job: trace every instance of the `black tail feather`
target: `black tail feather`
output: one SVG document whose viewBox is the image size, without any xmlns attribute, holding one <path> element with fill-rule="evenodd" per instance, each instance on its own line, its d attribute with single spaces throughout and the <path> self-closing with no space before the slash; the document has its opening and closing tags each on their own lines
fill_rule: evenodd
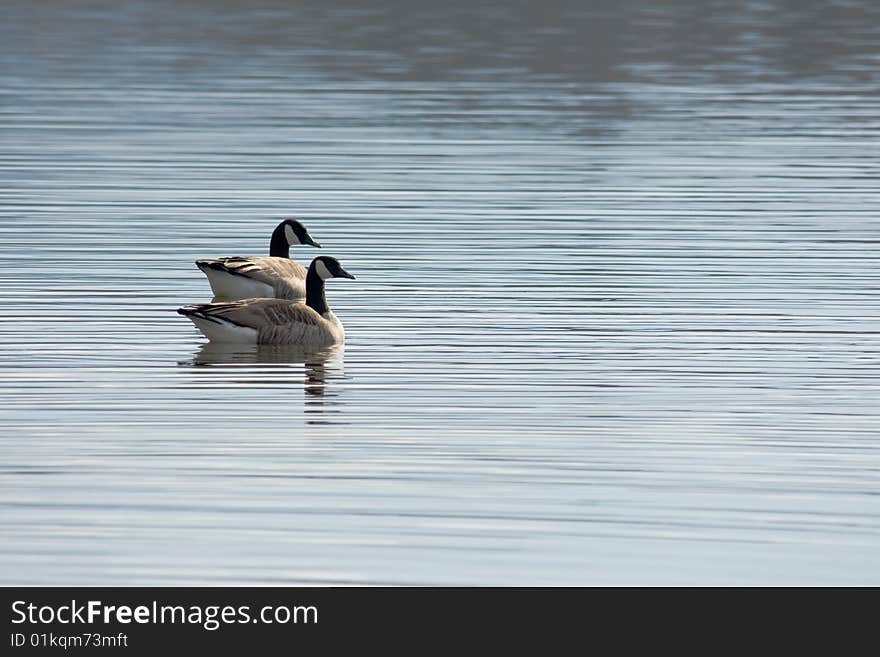
<svg viewBox="0 0 880 657">
<path fill-rule="evenodd" d="M 226 267 L 222 261 L 218 260 L 198 260 L 194 262 L 199 269 L 210 268 L 208 269 L 214 269 L 220 271 L 226 271 Z"/>
<path fill-rule="evenodd" d="M 220 324 L 221 322 L 219 319 L 212 317 L 206 312 L 207 310 L 206 305 L 191 305 L 189 306 L 185 306 L 177 309 L 177 313 L 190 318 L 195 317 Z"/>
</svg>

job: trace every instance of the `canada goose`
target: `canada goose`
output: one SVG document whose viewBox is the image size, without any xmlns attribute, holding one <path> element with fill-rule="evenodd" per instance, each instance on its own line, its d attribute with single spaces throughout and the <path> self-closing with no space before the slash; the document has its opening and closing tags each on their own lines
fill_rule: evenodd
<svg viewBox="0 0 880 657">
<path fill-rule="evenodd" d="M 247 298 L 262 297 L 301 300 L 305 295 L 304 281 L 306 276 L 306 268 L 289 258 L 290 246 L 305 244 L 320 248 L 320 244 L 312 239 L 305 227 L 295 219 L 286 219 L 275 228 L 271 236 L 269 257 L 228 257 L 216 259 L 199 259 L 195 264 L 207 276 L 216 300 L 235 300 Z"/>
<path fill-rule="evenodd" d="M 343 342 L 345 335 L 342 325 L 329 308 L 325 295 L 325 280 L 332 278 L 356 278 L 343 269 L 335 258 L 328 256 L 319 256 L 310 263 L 306 277 L 306 303 L 274 298 L 253 298 L 224 303 L 200 304 L 179 308 L 177 312 L 191 319 L 198 329 L 211 341 L 266 344 L 284 344 L 297 345 L 307 348 L 319 348 Z"/>
</svg>

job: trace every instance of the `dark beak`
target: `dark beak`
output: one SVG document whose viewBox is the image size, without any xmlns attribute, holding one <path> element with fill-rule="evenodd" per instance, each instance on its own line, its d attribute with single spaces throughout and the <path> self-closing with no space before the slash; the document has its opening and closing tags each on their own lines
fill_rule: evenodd
<svg viewBox="0 0 880 657">
<path fill-rule="evenodd" d="M 340 267 L 337 273 L 336 272 L 336 277 L 348 278 L 349 279 L 356 280 L 354 275 L 351 274 L 346 271 L 342 268 Z"/>
<path fill-rule="evenodd" d="M 322 248 L 321 244 L 317 242 L 308 235 L 306 235 L 305 238 L 305 244 L 318 248 Z"/>
</svg>

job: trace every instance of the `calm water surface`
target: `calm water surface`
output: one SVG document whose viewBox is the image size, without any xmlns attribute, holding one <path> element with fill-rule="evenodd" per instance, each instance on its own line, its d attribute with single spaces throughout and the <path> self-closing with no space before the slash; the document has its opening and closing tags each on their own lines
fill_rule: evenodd
<svg viewBox="0 0 880 657">
<path fill-rule="evenodd" d="M 0 32 L 0 513 L 1 584 L 704 584 L 880 584 L 880 158 L 880 6 L 872 2 L 659 3 L 509 3 L 487 8 L 390 2 L 373 8 L 339 2 L 5 2 Z M 349 333 L 345 348 L 314 355 L 283 349 L 223 349 L 209 344 L 175 309 L 211 296 L 193 259 L 266 253 L 270 231 L 282 216 L 298 216 L 358 280 L 330 282 L 327 297 Z M 303 247 L 293 255 L 304 262 L 317 252 Z"/>
</svg>

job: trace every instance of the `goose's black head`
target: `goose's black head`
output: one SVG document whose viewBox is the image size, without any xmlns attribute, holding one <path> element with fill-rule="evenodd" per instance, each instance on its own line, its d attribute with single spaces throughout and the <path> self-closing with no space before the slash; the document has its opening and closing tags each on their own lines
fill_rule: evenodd
<svg viewBox="0 0 880 657">
<path fill-rule="evenodd" d="M 353 275 L 345 271 L 335 258 L 328 256 L 319 256 L 312 261 L 309 267 L 306 279 L 306 304 L 323 316 L 329 310 L 325 295 L 325 281 L 330 278 L 343 278 L 356 279 Z"/>
<path fill-rule="evenodd" d="M 322 246 L 310 236 L 305 226 L 295 219 L 286 219 L 277 226 L 273 232 L 270 244 L 270 255 L 278 257 L 289 257 L 289 248 L 292 246 L 303 245 L 308 245 L 320 248 Z"/>
<path fill-rule="evenodd" d="M 294 219 L 287 219 L 282 222 L 285 237 L 289 245 L 293 246 L 300 245 L 308 245 L 319 248 L 322 246 L 313 239 L 312 239 L 307 230 L 300 222 Z"/>
<path fill-rule="evenodd" d="M 344 270 L 338 261 L 334 258 L 330 256 L 319 256 L 312 261 L 309 269 L 315 273 L 320 279 L 325 280 L 332 278 L 341 278 L 356 279 L 353 275 Z"/>
</svg>

